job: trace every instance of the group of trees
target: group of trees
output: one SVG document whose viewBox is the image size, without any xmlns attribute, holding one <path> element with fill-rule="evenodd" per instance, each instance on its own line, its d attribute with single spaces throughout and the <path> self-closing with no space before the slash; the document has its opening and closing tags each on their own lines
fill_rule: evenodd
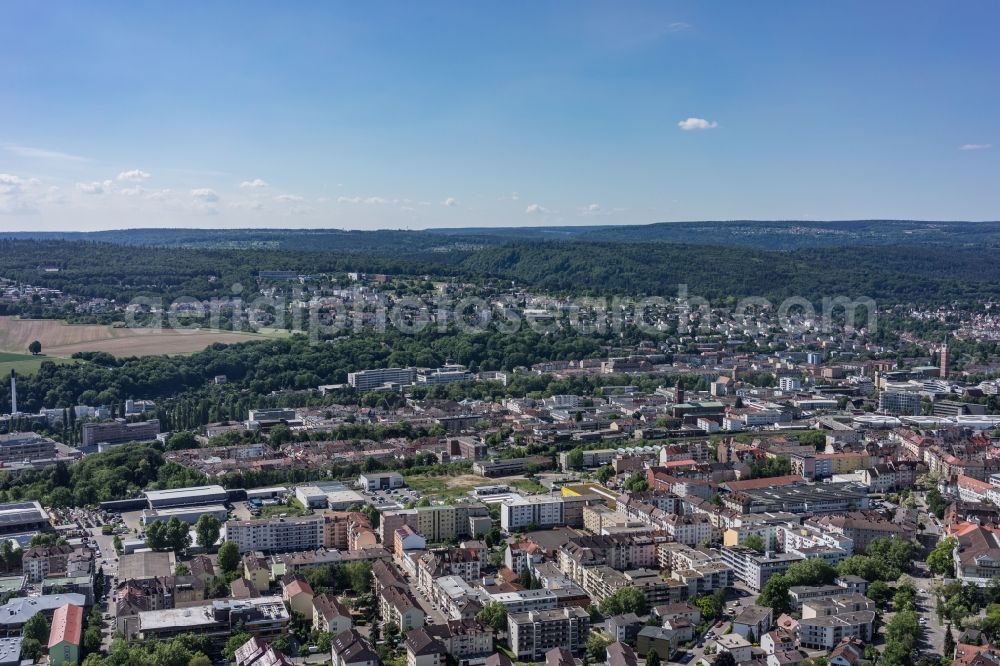
<svg viewBox="0 0 1000 666">
<path fill-rule="evenodd" d="M 146 545 L 154 551 L 183 551 L 191 545 L 191 539 L 188 524 L 174 515 L 168 521 L 156 520 L 146 526 L 145 531 Z"/>
<path fill-rule="evenodd" d="M 648 611 L 648 602 L 645 594 L 642 590 L 632 587 L 625 587 L 617 590 L 602 601 L 600 605 L 600 610 L 603 615 L 608 616 L 618 615 L 626 613 L 634 613 L 641 616 Z"/>
<path fill-rule="evenodd" d="M 792 612 L 792 606 L 788 591 L 792 586 L 831 584 L 837 575 L 837 570 L 823 560 L 817 558 L 797 562 L 789 567 L 785 573 L 772 575 L 763 586 L 758 601 L 759 605 L 768 606 L 774 609 L 775 615 Z"/>
<path fill-rule="evenodd" d="M 61 463 L 43 470 L 27 470 L 17 475 L 0 472 L 0 501 L 5 502 L 38 499 L 43 505 L 57 507 L 94 505 L 100 502 L 137 496 L 143 489 L 162 489 L 186 487 L 205 483 L 205 477 L 198 472 L 170 462 L 166 462 L 161 451 L 153 444 L 133 444 L 102 453 L 91 454 L 71 466 Z"/>
<path fill-rule="evenodd" d="M 837 569 L 841 575 L 858 575 L 870 582 L 878 580 L 885 581 L 895 581 L 902 575 L 911 571 L 915 553 L 915 548 L 912 542 L 901 539 L 876 538 L 871 540 L 868 544 L 863 555 L 853 555 L 840 562 Z"/>
<path fill-rule="evenodd" d="M 356 595 L 362 595 L 370 593 L 372 584 L 371 563 L 364 561 L 357 561 L 341 564 L 326 565 L 304 568 L 301 573 L 316 594 L 326 593 L 339 594 L 349 591 Z"/>
</svg>

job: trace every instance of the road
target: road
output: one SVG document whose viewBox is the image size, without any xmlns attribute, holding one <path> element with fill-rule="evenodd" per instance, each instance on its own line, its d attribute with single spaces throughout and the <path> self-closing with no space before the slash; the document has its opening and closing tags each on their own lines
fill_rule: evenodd
<svg viewBox="0 0 1000 666">
<path fill-rule="evenodd" d="M 112 535 L 105 535 L 101 533 L 101 526 L 89 530 L 101 553 L 97 561 L 96 566 L 104 571 L 104 589 L 107 594 L 107 602 L 100 599 L 95 599 L 95 604 L 101 608 L 102 614 L 109 614 L 109 619 L 105 620 L 102 632 L 102 649 L 108 650 L 115 637 L 114 601 L 113 601 L 117 578 L 118 569 L 117 554 L 114 548 Z"/>
<path fill-rule="evenodd" d="M 424 594 L 420 589 L 415 582 L 411 581 L 409 585 L 410 592 L 421 608 L 425 612 L 427 624 L 445 624 L 448 619 L 441 610 L 435 610 L 432 603 Z"/>
<path fill-rule="evenodd" d="M 731 608 L 733 613 L 726 615 L 721 626 L 712 626 L 706 630 L 706 636 L 710 631 L 715 636 L 724 635 L 730 631 L 730 619 L 744 608 L 755 604 L 759 594 L 751 590 L 741 582 L 737 581 L 734 588 L 728 588 L 726 602 L 728 612 Z M 686 652 L 695 655 L 688 662 L 688 666 L 694 666 L 703 658 L 705 649 L 714 644 L 714 640 L 708 639 L 704 635 L 695 637 L 695 646 Z M 709 655 L 707 661 L 711 662 L 715 655 Z M 700 641 L 701 647 L 697 646 Z"/>
</svg>

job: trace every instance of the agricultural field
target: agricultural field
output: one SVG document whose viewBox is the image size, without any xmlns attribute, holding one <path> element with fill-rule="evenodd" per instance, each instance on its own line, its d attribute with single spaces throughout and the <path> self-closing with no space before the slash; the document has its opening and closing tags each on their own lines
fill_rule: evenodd
<svg viewBox="0 0 1000 666">
<path fill-rule="evenodd" d="M 55 320 L 29 320 L 10 317 L 0 317 L 0 350 L 16 355 L 24 355 L 29 344 L 35 340 L 41 341 L 43 353 L 49 357 L 68 357 L 77 352 L 86 351 L 104 351 L 120 357 L 133 356 L 191 353 L 199 351 L 216 342 L 231 343 L 260 339 L 261 335 L 250 333 L 241 333 L 204 329 L 191 330 L 124 328 L 105 325 L 74 325 Z"/>
<path fill-rule="evenodd" d="M 18 374 L 25 375 L 34 373 L 44 361 L 52 361 L 58 363 L 67 363 L 74 362 L 68 359 L 43 355 L 33 356 L 29 354 L 23 354 L 4 352 L 0 351 L 0 383 L 6 384 L 6 379 L 12 370 L 16 371 Z"/>
</svg>

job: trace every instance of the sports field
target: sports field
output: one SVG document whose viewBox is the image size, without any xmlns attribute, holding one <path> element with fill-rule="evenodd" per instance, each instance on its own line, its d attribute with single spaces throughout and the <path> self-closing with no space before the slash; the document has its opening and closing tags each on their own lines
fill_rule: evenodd
<svg viewBox="0 0 1000 666">
<path fill-rule="evenodd" d="M 233 343 L 258 339 L 265 336 L 249 333 L 236 333 L 206 329 L 190 330 L 122 328 L 105 325 L 74 325 L 55 320 L 34 320 L 0 316 L 0 352 L 12 358 L 0 361 L 0 371 L 8 363 L 22 363 L 33 371 L 42 361 L 27 354 L 28 344 L 38 339 L 45 357 L 68 357 L 79 351 L 104 351 L 119 357 L 187 353 L 199 351 L 216 342 Z"/>
</svg>

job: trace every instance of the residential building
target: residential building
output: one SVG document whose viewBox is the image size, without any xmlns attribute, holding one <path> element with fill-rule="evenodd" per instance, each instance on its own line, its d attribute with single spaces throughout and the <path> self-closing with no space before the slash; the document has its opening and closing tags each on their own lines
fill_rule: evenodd
<svg viewBox="0 0 1000 666">
<path fill-rule="evenodd" d="M 381 661 L 369 642 L 354 629 L 350 629 L 335 636 L 332 642 L 331 652 L 332 656 L 332 666 L 378 666 Z"/>
<path fill-rule="evenodd" d="M 738 546 L 730 547 L 726 546 L 720 549 L 722 561 L 731 567 L 737 579 L 741 581 L 754 591 L 760 591 L 769 578 L 777 573 L 783 573 L 795 562 L 803 561 L 805 558 L 794 554 L 776 553 L 772 551 L 761 553 L 749 548 Z"/>
<path fill-rule="evenodd" d="M 80 654 L 83 624 L 83 607 L 71 604 L 66 604 L 55 610 L 52 618 L 48 643 L 48 649 L 49 663 L 53 666 L 66 666 L 75 665 L 80 662 Z"/>
<path fill-rule="evenodd" d="M 317 631 L 326 632 L 336 635 L 352 628 L 353 624 L 349 609 L 332 595 L 324 592 L 313 599 L 313 628 Z"/>
<path fill-rule="evenodd" d="M 299 551 L 314 550 L 322 547 L 324 542 L 324 517 L 320 514 L 298 517 L 274 518 L 240 521 L 236 520 L 226 521 L 224 528 L 224 538 L 236 543 L 241 553 L 261 551 L 266 552 Z"/>
<path fill-rule="evenodd" d="M 508 614 L 508 632 L 511 649 L 517 656 L 518 660 L 527 662 L 540 660 L 549 649 L 560 647 L 575 653 L 581 651 L 586 645 L 590 627 L 590 618 L 588 612 L 577 606 L 556 609 Z"/>
</svg>

